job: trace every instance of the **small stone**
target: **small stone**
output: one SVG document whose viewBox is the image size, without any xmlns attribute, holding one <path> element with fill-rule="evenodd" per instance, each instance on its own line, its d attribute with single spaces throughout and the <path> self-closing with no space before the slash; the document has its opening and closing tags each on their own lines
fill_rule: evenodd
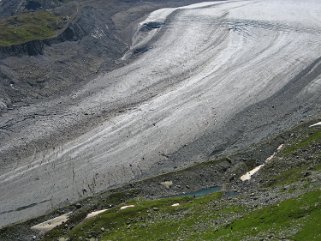
<svg viewBox="0 0 321 241">
<path fill-rule="evenodd" d="M 155 207 L 153 207 L 153 211 L 159 211 L 159 208 Z"/>
<path fill-rule="evenodd" d="M 77 209 L 81 208 L 83 206 L 79 203 L 76 203 L 75 206 Z"/>
<path fill-rule="evenodd" d="M 305 172 L 304 175 L 304 177 L 307 177 L 311 175 L 311 172 Z"/>
<path fill-rule="evenodd" d="M 101 231 L 104 232 L 105 230 L 104 226 L 103 228 L 102 226 Z"/>
</svg>

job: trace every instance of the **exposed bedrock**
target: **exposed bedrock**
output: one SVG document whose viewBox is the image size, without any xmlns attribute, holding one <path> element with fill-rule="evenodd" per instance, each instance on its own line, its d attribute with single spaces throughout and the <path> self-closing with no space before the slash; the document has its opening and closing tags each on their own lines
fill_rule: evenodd
<svg viewBox="0 0 321 241">
<path fill-rule="evenodd" d="M 18 45 L 14 45 L 6 47 L 0 47 L 0 58 L 2 58 L 10 56 L 17 56 L 26 54 L 31 56 L 43 54 L 44 43 L 43 41 L 35 40 L 36 41 L 32 41 L 22 44 Z"/>
</svg>

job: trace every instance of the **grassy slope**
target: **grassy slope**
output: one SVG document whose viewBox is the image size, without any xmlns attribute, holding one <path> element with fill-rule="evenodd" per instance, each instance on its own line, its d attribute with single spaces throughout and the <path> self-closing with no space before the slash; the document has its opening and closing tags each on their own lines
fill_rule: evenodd
<svg viewBox="0 0 321 241">
<path fill-rule="evenodd" d="M 0 46 L 5 46 L 16 45 L 28 42 L 34 40 L 41 40 L 49 38 L 55 36 L 58 30 L 62 28 L 64 24 L 61 18 L 48 11 L 39 11 L 33 12 L 24 13 L 4 19 L 0 21 Z"/>
<path fill-rule="evenodd" d="M 253 211 L 228 225 L 214 232 L 210 231 L 202 235 L 204 239 L 215 240 L 242 240 L 243 238 L 258 237 L 258 236 L 267 237 L 272 234 L 275 239 L 279 240 L 283 238 L 290 238 L 294 240 L 321 240 L 321 226 L 320 222 L 314 222 L 321 217 L 321 190 L 309 192 L 296 199 L 290 199 L 277 204 Z M 292 230 L 299 230 L 299 232 L 293 231 L 295 232 L 291 235 Z"/>
<path fill-rule="evenodd" d="M 57 237 L 63 236 L 72 240 L 81 240 L 87 238 L 96 238 L 96 240 L 208 240 L 257 240 L 261 239 L 272 240 L 290 239 L 295 240 L 321 240 L 321 195 L 320 182 L 311 181 L 311 177 L 315 177 L 321 173 L 321 148 L 321 128 L 309 128 L 305 125 L 295 129 L 296 136 L 289 139 L 285 149 L 261 172 L 262 180 L 267 176 L 271 177 L 273 181 L 269 181 L 267 186 L 262 184 L 261 195 L 274 191 L 284 197 L 274 204 L 264 205 L 248 205 L 246 200 L 251 200 L 245 195 L 231 199 L 224 198 L 222 192 L 199 198 L 178 197 L 155 200 L 136 199 L 127 201 L 126 204 L 135 204 L 134 208 L 122 210 L 117 206 L 98 216 L 80 223 L 63 235 L 59 229 L 53 231 L 46 236 L 44 240 L 53 240 Z M 286 193 L 294 193 L 294 198 L 287 198 Z M 171 207 L 172 203 L 180 203 L 180 207 Z M 291 189 L 283 188 L 287 185 L 292 185 Z M 312 173 L 306 175 L 307 170 Z"/>
<path fill-rule="evenodd" d="M 135 208 L 130 208 L 125 210 L 121 210 L 117 207 L 98 216 L 76 226 L 67 236 L 73 240 L 81 240 L 81 238 L 98 237 L 98 240 L 138 240 L 142 241 L 147 240 L 229 240 L 227 241 L 249 239 L 252 237 L 273 237 L 274 240 L 280 240 L 283 238 L 290 238 L 294 240 L 321 240 L 321 225 L 320 221 L 321 213 L 321 190 L 308 192 L 296 199 L 289 199 L 278 204 L 253 210 L 250 210 L 245 206 L 226 203 L 225 205 L 220 204 L 220 194 L 213 194 L 206 197 L 198 198 L 193 200 L 187 198 L 165 199 L 153 201 L 147 200 L 133 200 L 127 203 L 135 205 Z M 182 204 L 178 207 L 170 207 L 175 202 Z M 49 235 L 46 240 L 54 240 L 54 235 Z"/>
</svg>

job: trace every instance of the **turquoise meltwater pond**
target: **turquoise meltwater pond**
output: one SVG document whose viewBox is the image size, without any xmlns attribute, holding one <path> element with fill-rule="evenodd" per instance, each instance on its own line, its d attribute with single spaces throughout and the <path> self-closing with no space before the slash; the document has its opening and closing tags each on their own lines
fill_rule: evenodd
<svg viewBox="0 0 321 241">
<path fill-rule="evenodd" d="M 212 186 L 214 187 L 210 187 L 206 188 L 191 192 L 180 194 L 176 196 L 200 197 L 208 195 L 213 193 L 220 192 L 222 191 L 222 187 L 218 186 Z M 234 191 L 228 191 L 224 192 L 224 194 L 229 197 L 232 197 L 238 195 L 238 192 Z"/>
</svg>

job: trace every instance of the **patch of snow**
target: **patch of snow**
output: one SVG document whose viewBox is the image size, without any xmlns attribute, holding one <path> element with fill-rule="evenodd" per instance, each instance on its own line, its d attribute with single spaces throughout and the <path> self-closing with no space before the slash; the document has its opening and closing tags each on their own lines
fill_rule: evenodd
<svg viewBox="0 0 321 241">
<path fill-rule="evenodd" d="M 174 203 L 176 204 L 171 205 L 171 207 L 177 207 L 181 205 L 178 203 Z"/>
<path fill-rule="evenodd" d="M 133 208 L 136 206 L 134 205 L 126 205 L 128 206 L 124 206 L 120 208 L 120 210 L 124 210 L 129 208 Z"/>
<path fill-rule="evenodd" d="M 263 163 L 262 165 L 260 165 L 256 167 L 242 176 L 241 177 L 240 179 L 243 181 L 245 181 L 250 180 L 252 176 L 260 170 L 264 165 Z"/>
<path fill-rule="evenodd" d="M 316 123 L 312 125 L 308 126 L 310 127 L 314 127 L 321 126 L 321 122 L 317 122 L 319 123 Z"/>
<path fill-rule="evenodd" d="M 96 216 L 102 213 L 103 213 L 109 209 L 102 209 L 104 210 L 100 210 L 92 212 L 87 215 L 85 219 L 88 219 Z"/>
<path fill-rule="evenodd" d="M 262 164 L 256 167 L 250 171 L 246 173 L 240 177 L 240 180 L 244 182 L 245 181 L 250 180 L 253 175 L 258 172 L 261 168 L 265 166 L 265 164 L 269 162 L 274 158 L 277 153 L 283 149 L 284 145 L 285 144 L 283 144 L 278 147 L 276 152 L 275 152 L 269 157 L 265 160 L 264 164 Z"/>
<path fill-rule="evenodd" d="M 173 182 L 171 181 L 166 181 L 159 183 L 165 187 L 165 188 L 169 189 L 173 184 Z"/>
<path fill-rule="evenodd" d="M 283 149 L 284 145 L 285 144 L 281 144 L 277 149 L 277 151 L 281 151 Z"/>
<path fill-rule="evenodd" d="M 72 212 L 70 212 L 65 214 L 64 214 L 60 216 L 54 218 L 41 223 L 33 226 L 30 228 L 33 230 L 38 231 L 42 233 L 45 233 L 55 228 L 56 227 L 61 225 L 67 221 L 68 221 L 69 217 L 70 216 Z"/>
</svg>

